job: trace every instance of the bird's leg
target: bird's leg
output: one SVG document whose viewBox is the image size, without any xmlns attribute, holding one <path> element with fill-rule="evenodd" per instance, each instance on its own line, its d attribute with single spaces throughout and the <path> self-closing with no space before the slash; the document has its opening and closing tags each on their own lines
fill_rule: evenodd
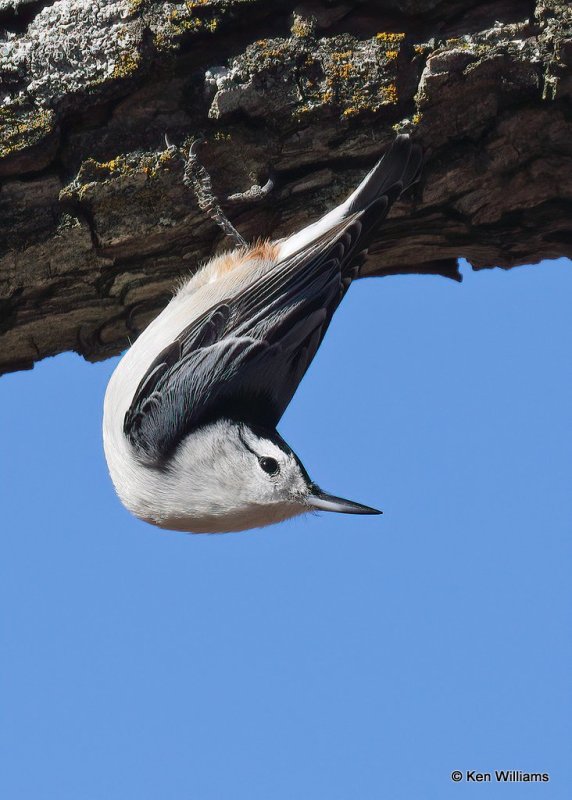
<svg viewBox="0 0 572 800">
<path fill-rule="evenodd" d="M 198 147 L 205 139 L 197 139 L 190 146 L 184 169 L 183 183 L 194 192 L 199 206 L 211 219 L 219 225 L 225 234 L 231 238 L 236 246 L 246 248 L 247 244 L 245 240 L 228 219 L 221 208 L 217 199 L 213 192 L 210 176 L 199 160 L 196 152 Z M 171 147 L 167 141 L 167 146 Z"/>
</svg>

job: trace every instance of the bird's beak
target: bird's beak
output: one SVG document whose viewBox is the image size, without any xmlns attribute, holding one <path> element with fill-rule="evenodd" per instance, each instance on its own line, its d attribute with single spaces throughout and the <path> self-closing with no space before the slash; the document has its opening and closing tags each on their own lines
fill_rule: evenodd
<svg viewBox="0 0 572 800">
<path fill-rule="evenodd" d="M 382 514 L 383 512 L 373 508 L 342 498 L 327 494 L 318 487 L 313 484 L 311 492 L 307 499 L 308 504 L 312 507 L 320 510 L 334 512 L 350 514 L 362 514 L 375 515 Z"/>
</svg>

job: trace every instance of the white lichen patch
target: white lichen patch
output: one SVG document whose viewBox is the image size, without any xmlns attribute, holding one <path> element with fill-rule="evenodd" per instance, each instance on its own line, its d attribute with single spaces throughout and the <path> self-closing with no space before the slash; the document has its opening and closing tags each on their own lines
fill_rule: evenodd
<svg viewBox="0 0 572 800">
<path fill-rule="evenodd" d="M 60 0 L 40 11 L 30 24 L 25 34 L 14 41 L 5 57 L 4 68 L 26 76 L 25 94 L 34 96 L 37 104 L 48 103 L 52 106 L 67 95 L 94 87 L 114 77 L 118 67 L 127 64 L 130 70 L 138 58 L 142 34 L 140 26 L 130 17 L 129 0 L 110 2 L 103 0 Z"/>
</svg>

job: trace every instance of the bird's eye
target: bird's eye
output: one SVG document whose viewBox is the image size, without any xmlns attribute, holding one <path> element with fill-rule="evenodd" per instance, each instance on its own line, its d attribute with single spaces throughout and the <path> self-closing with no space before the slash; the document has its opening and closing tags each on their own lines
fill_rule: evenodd
<svg viewBox="0 0 572 800">
<path fill-rule="evenodd" d="M 268 457 L 263 457 L 259 459 L 260 466 L 263 470 L 270 475 L 276 475 L 279 471 L 279 465 L 275 458 Z"/>
</svg>

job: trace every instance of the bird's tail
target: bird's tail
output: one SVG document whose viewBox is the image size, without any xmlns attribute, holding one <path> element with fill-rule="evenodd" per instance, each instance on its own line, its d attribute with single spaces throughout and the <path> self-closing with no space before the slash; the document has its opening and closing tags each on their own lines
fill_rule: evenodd
<svg viewBox="0 0 572 800">
<path fill-rule="evenodd" d="M 351 195 L 339 208 L 343 211 L 344 216 L 361 211 L 382 196 L 387 196 L 390 205 L 408 188 L 419 179 L 422 162 L 422 154 L 420 146 L 412 143 L 409 136 L 404 133 L 396 137 L 389 149 L 378 161 Z"/>
<path fill-rule="evenodd" d="M 313 241 L 322 236 L 351 216 L 365 210 L 373 204 L 380 205 L 376 221 L 380 223 L 391 206 L 406 189 L 418 180 L 422 164 L 422 152 L 420 146 L 411 142 L 410 137 L 405 133 L 396 137 L 388 150 L 379 160 L 349 197 L 341 204 L 320 219 L 280 243 L 279 259 L 282 259 L 307 246 Z M 384 197 L 387 202 L 380 202 Z"/>
</svg>

